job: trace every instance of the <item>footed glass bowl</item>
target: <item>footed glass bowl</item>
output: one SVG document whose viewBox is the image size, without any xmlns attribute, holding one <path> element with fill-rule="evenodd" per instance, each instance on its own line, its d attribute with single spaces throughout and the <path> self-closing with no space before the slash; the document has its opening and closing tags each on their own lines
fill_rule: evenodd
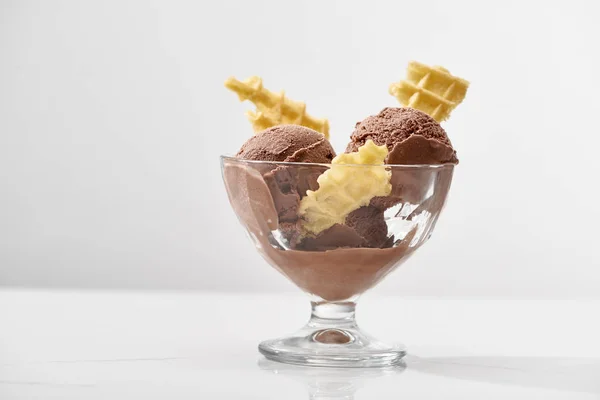
<svg viewBox="0 0 600 400">
<path fill-rule="evenodd" d="M 251 161 L 222 156 L 221 160 L 223 177 L 231 205 L 255 246 L 264 259 L 311 297 L 312 315 L 304 328 L 292 335 L 262 342 L 258 350 L 270 360 L 301 365 L 343 367 L 380 367 L 400 364 L 406 350 L 402 345 L 388 345 L 373 338 L 358 328 L 355 319 L 356 303 L 361 294 L 373 287 L 404 261 L 429 238 L 445 202 L 451 183 L 454 165 L 388 165 L 375 167 L 388 172 L 391 188 L 386 195 L 373 197 L 367 204 L 354 210 L 349 205 L 356 196 L 351 185 L 340 184 L 334 194 L 326 199 L 325 210 L 351 210 L 346 216 L 334 224 L 316 233 L 307 229 L 307 221 L 320 217 L 319 212 L 307 214 L 305 206 L 308 190 L 316 191 L 320 186 L 317 180 L 325 171 L 335 167 L 336 176 L 362 177 L 370 166 Z"/>
</svg>

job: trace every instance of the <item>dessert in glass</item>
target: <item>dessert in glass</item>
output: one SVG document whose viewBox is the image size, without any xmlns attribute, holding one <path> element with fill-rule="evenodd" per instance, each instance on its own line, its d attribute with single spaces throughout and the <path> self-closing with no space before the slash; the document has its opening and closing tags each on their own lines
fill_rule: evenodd
<svg viewBox="0 0 600 400">
<path fill-rule="evenodd" d="M 339 367 L 380 367 L 400 364 L 407 350 L 401 345 L 383 343 L 361 330 L 355 321 L 355 308 L 360 295 L 373 287 L 407 259 L 430 237 L 446 201 L 457 159 L 456 154 L 444 130 L 432 115 L 442 119 L 461 101 L 465 91 L 455 83 L 464 83 L 440 67 L 428 68 L 429 77 L 415 81 L 417 72 L 411 70 L 411 63 L 406 86 L 393 89 L 400 101 L 405 92 L 416 88 L 419 95 L 434 83 L 437 92 L 443 89 L 455 102 L 448 100 L 437 108 L 419 96 L 408 96 L 409 107 L 387 108 L 357 124 L 345 152 L 337 155 L 328 140 L 329 126 L 326 120 L 319 120 L 306 114 L 304 105 L 264 90 L 261 79 L 253 78 L 245 82 L 230 80 L 225 84 L 243 99 L 249 99 L 257 105 L 258 111 L 249 115 L 257 133 L 246 142 L 234 157 L 221 156 L 223 178 L 231 206 L 261 256 L 310 297 L 312 312 L 308 323 L 293 335 L 261 342 L 258 350 L 268 359 L 291 364 Z M 451 81 L 443 88 L 443 77 Z M 454 94 L 462 89 L 462 98 Z"/>
</svg>

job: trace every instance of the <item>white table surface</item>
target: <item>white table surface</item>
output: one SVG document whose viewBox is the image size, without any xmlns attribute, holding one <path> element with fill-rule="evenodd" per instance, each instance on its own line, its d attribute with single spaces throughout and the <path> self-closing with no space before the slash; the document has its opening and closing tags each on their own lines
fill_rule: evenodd
<svg viewBox="0 0 600 400">
<path fill-rule="evenodd" d="M 401 341 L 410 347 L 406 368 L 389 371 L 333 370 L 284 366 L 263 360 L 255 349 L 260 340 L 289 333 L 302 325 L 308 317 L 307 299 L 301 295 L 241 295 L 155 292 L 101 292 L 0 290 L 0 399 L 280 399 L 332 398 L 349 399 L 497 399 L 532 398 L 555 399 L 600 399 L 600 301 L 569 301 L 424 299 L 365 296 L 358 308 L 359 323 L 369 332 L 383 339 Z"/>
</svg>

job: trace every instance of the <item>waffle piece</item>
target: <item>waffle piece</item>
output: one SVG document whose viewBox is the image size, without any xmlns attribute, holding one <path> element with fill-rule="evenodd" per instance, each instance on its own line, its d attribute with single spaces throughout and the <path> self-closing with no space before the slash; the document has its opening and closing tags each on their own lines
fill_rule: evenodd
<svg viewBox="0 0 600 400">
<path fill-rule="evenodd" d="M 243 82 L 231 77 L 225 82 L 225 86 L 236 93 L 241 101 L 250 100 L 257 108 L 256 112 L 250 111 L 246 113 L 253 126 L 255 133 L 273 126 L 283 124 L 293 124 L 305 126 L 321 133 L 329 140 L 329 124 L 327 119 L 320 119 L 312 117 L 306 113 L 306 104 L 302 102 L 297 102 L 286 97 L 283 91 L 280 93 L 273 93 L 263 87 L 262 78 L 254 76 Z"/>
<path fill-rule="evenodd" d="M 319 189 L 315 191 L 309 190 L 300 203 L 299 212 L 304 230 L 313 234 L 317 234 L 337 223 L 343 224 L 348 214 L 357 209 L 368 204 L 373 197 L 390 195 L 391 189 L 390 179 L 391 173 L 383 165 L 389 151 L 385 145 L 377 146 L 372 140 L 368 140 L 357 152 L 340 154 L 332 160 L 331 167 L 317 178 Z M 373 165 L 368 167 L 362 166 L 345 166 L 349 164 L 356 164 Z"/>
<path fill-rule="evenodd" d="M 437 66 L 430 67 L 412 60 L 408 66 L 406 79 L 391 85 L 389 89 L 390 94 L 397 98 L 402 105 L 420 110 L 432 116 L 436 121 L 440 122 L 445 120 L 449 117 L 450 113 L 464 98 L 470 82 L 455 76 L 451 75 L 447 69 Z"/>
</svg>

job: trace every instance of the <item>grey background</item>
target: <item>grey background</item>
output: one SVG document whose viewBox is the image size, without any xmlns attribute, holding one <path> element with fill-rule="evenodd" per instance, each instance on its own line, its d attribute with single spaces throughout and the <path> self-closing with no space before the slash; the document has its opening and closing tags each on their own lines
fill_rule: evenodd
<svg viewBox="0 0 600 400">
<path fill-rule="evenodd" d="M 187 289 L 246 291 L 290 291 L 295 289 L 257 256 L 229 208 L 220 177 L 218 155 L 234 153 L 252 131 L 242 112 L 249 108 L 222 87 L 225 77 L 261 75 L 270 90 L 285 90 L 292 99 L 307 101 L 309 113 L 330 118 L 334 146 L 342 150 L 355 122 L 397 101 L 386 93 L 389 84 L 402 78 L 408 59 L 442 65 L 473 83 L 466 100 L 445 125 L 461 158 L 447 207 L 430 242 L 377 289 L 382 293 L 417 295 L 551 297 L 597 296 L 600 279 L 597 237 L 599 190 L 597 151 L 599 100 L 598 5 L 593 1 L 295 1 L 224 1 L 220 2 L 142 1 L 5 1 L 0 1 L 0 286 Z"/>
</svg>

